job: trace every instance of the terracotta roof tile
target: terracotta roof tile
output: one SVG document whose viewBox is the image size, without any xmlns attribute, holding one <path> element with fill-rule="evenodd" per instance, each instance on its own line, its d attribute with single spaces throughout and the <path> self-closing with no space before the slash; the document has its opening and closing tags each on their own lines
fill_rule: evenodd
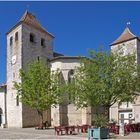
<svg viewBox="0 0 140 140">
<path fill-rule="evenodd" d="M 110 45 L 113 45 L 118 44 L 123 42 L 126 41 L 137 38 L 137 36 L 136 36 L 130 31 L 128 27 L 126 27 L 122 34 Z"/>
</svg>

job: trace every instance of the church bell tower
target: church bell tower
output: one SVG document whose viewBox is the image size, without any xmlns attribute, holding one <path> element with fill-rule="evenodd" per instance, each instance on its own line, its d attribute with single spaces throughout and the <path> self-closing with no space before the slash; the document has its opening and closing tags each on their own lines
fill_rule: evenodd
<svg viewBox="0 0 140 140">
<path fill-rule="evenodd" d="M 8 127 L 24 127 L 33 126 L 37 124 L 38 122 L 37 112 L 24 106 L 21 102 L 20 104 L 18 97 L 16 93 L 17 91 L 13 89 L 13 81 L 20 82 L 22 81 L 19 77 L 19 70 L 21 69 L 25 69 L 27 63 L 31 61 L 32 60 L 39 59 L 41 58 L 47 61 L 49 59 L 53 58 L 53 42 L 54 36 L 43 28 L 37 20 L 36 17 L 27 11 L 26 11 L 18 23 L 8 31 L 7 36 L 7 119 Z"/>
</svg>

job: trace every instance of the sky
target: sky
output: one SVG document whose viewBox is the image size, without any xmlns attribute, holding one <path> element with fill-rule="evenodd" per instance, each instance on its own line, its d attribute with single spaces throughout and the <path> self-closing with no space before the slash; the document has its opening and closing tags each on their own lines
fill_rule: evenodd
<svg viewBox="0 0 140 140">
<path fill-rule="evenodd" d="M 0 2 L 0 84 L 6 82 L 6 32 L 16 24 L 20 19 L 26 10 L 34 14 L 44 28 L 55 36 L 54 45 L 54 51 L 70 56 L 88 56 L 88 49 L 97 50 L 102 46 L 106 51 L 110 50 L 110 44 L 122 33 L 126 26 L 127 21 L 132 23 L 129 26 L 130 29 L 135 35 L 140 36 L 140 2 L 120 2 L 122 1 L 114 2 L 97 2 L 93 1 L 88 2 L 84 1 L 79 2 L 73 1 L 65 2 L 67 1 L 59 2 L 49 1 L 43 2 L 32 2 L 25 1 L 23 2 Z"/>
</svg>

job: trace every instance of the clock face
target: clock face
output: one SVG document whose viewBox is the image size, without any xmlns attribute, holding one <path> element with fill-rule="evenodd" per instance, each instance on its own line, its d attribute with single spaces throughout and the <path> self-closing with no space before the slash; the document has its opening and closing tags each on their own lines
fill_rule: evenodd
<svg viewBox="0 0 140 140">
<path fill-rule="evenodd" d="M 15 64 L 16 62 L 16 55 L 12 56 L 12 64 Z"/>
</svg>

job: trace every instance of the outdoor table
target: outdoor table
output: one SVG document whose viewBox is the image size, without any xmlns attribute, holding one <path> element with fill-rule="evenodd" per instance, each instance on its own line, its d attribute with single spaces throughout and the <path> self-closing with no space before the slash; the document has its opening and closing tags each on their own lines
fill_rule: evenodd
<svg viewBox="0 0 140 140">
<path fill-rule="evenodd" d="M 55 127 L 55 132 L 57 135 L 61 135 L 59 134 L 64 135 L 70 135 L 75 134 L 75 129 L 78 129 L 74 126 L 59 126 Z"/>
<path fill-rule="evenodd" d="M 67 133 L 64 133 L 68 135 L 69 134 L 74 134 L 75 132 L 75 126 L 66 126 L 65 128 L 65 132 Z"/>
<path fill-rule="evenodd" d="M 89 125 L 83 125 L 81 126 L 58 126 L 54 127 L 55 129 L 55 134 L 60 135 L 60 134 L 63 135 L 71 135 L 79 133 L 80 130 L 80 128 L 82 133 L 87 133 L 88 128 L 92 127 Z"/>
<path fill-rule="evenodd" d="M 77 125 L 76 127 L 75 125 L 75 130 L 78 134 L 80 132 L 81 126 Z"/>
<path fill-rule="evenodd" d="M 62 132 L 66 132 L 66 130 L 64 126 L 58 126 L 56 127 L 55 128 L 55 134 L 56 132 L 58 136 L 59 135 L 62 134 L 60 135 L 66 134 Z"/>
</svg>

